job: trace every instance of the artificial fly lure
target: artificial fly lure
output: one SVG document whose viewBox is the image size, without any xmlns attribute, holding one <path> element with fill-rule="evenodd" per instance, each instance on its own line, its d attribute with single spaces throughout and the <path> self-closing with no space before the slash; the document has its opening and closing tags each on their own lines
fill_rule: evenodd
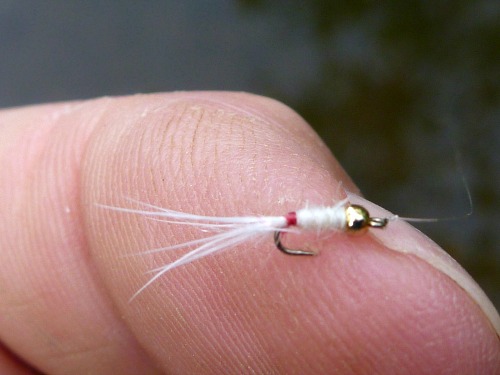
<svg viewBox="0 0 500 375">
<path fill-rule="evenodd" d="M 292 249 L 285 246 L 282 241 L 282 234 L 289 232 L 297 232 L 301 230 L 328 230 L 352 233 L 364 233 L 370 228 L 385 228 L 389 221 L 397 219 L 397 215 L 387 218 L 371 217 L 367 209 L 360 205 L 349 204 L 347 198 L 331 206 L 305 208 L 279 216 L 252 216 L 230 217 L 203 216 L 176 211 L 140 202 L 135 202 L 150 210 L 122 208 L 104 205 L 98 205 L 104 208 L 127 213 L 137 214 L 153 218 L 159 221 L 174 224 L 187 225 L 207 231 L 212 231 L 216 234 L 191 241 L 163 248 L 145 251 L 143 254 L 187 248 L 194 248 L 173 262 L 150 271 L 156 273 L 149 281 L 134 294 L 133 299 L 158 278 L 170 270 L 215 253 L 267 234 L 273 234 L 275 247 L 287 255 L 315 255 L 315 252 L 303 249 Z"/>
<path fill-rule="evenodd" d="M 287 255 L 315 255 L 316 252 L 304 249 L 294 249 L 286 247 L 283 243 L 282 238 L 284 233 L 299 233 L 303 231 L 331 231 L 358 234 L 366 232 L 371 228 L 385 228 L 390 221 L 401 219 L 396 214 L 388 217 L 371 217 L 367 209 L 360 205 L 349 203 L 347 198 L 331 206 L 308 207 L 279 216 L 246 216 L 228 217 L 206 216 L 187 213 L 168 209 L 138 201 L 129 199 L 147 209 L 145 210 L 99 205 L 101 207 L 122 212 L 142 215 L 162 222 L 181 225 L 186 225 L 206 231 L 214 232 L 214 234 L 187 242 L 152 250 L 147 250 L 140 254 L 146 254 L 183 249 L 193 249 L 174 261 L 150 271 L 156 274 L 132 296 L 131 301 L 157 279 L 169 271 L 207 256 L 230 248 L 266 235 L 273 235 L 275 247 Z M 422 219 L 402 218 L 408 221 L 436 221 L 436 219 Z"/>
</svg>

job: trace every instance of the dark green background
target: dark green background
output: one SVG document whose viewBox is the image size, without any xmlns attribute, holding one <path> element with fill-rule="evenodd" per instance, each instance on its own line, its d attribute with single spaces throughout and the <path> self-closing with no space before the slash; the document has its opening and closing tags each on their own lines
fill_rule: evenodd
<svg viewBox="0 0 500 375">
<path fill-rule="evenodd" d="M 424 225 L 422 229 L 454 256 L 479 281 L 496 305 L 500 307 L 500 209 L 499 198 L 500 172 L 500 2 L 496 1 L 245 1 L 28 1 L 0 0 L 0 107 L 43 102 L 142 92 L 200 89 L 218 89 L 254 92 L 284 101 L 306 118 L 323 138 L 369 199 L 401 215 L 438 217 L 464 214 L 468 209 L 467 199 L 455 158 L 457 148 L 462 156 L 458 166 L 463 170 L 472 193 L 475 212 L 470 219 Z"/>
</svg>

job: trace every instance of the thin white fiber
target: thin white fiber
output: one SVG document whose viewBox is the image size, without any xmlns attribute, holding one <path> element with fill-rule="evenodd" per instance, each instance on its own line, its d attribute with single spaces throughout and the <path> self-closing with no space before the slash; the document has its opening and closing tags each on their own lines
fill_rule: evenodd
<svg viewBox="0 0 500 375">
<path fill-rule="evenodd" d="M 150 210 L 123 208 L 104 205 L 98 205 L 104 208 L 126 213 L 137 214 L 159 221 L 174 224 L 187 225 L 215 233 L 202 238 L 166 247 L 144 251 L 140 254 L 145 254 L 182 249 L 193 249 L 174 261 L 156 269 L 150 271 L 156 274 L 132 296 L 130 301 L 136 297 L 163 274 L 177 267 L 187 264 L 204 257 L 236 246 L 247 241 L 254 240 L 262 236 L 271 234 L 277 231 L 291 231 L 286 228 L 288 222 L 284 216 L 258 216 L 224 217 L 196 215 L 167 209 L 141 202 L 133 201 Z"/>
</svg>

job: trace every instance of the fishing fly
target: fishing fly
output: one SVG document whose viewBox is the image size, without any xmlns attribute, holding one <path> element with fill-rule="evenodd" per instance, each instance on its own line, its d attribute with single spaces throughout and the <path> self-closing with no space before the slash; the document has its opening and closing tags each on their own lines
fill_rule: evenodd
<svg viewBox="0 0 500 375">
<path fill-rule="evenodd" d="M 363 233 L 372 228 L 380 229 L 386 227 L 389 221 L 397 219 L 396 215 L 387 218 L 377 217 L 371 217 L 367 209 L 360 205 L 350 204 L 347 198 L 331 206 L 308 207 L 279 216 L 248 216 L 228 217 L 206 216 L 187 213 L 168 209 L 141 202 L 134 201 L 143 206 L 146 210 L 99 205 L 105 208 L 127 213 L 138 214 L 163 222 L 194 227 L 213 234 L 201 238 L 167 247 L 146 251 L 141 254 L 182 249 L 192 249 L 174 261 L 150 271 L 156 274 L 149 281 L 134 294 L 133 299 L 158 278 L 173 269 L 248 241 L 254 240 L 265 235 L 272 235 L 277 249 L 288 255 L 316 255 L 314 251 L 303 249 L 293 249 L 286 246 L 283 242 L 283 234 L 288 233 L 298 233 L 302 231 L 317 231 L 326 230 L 350 233 Z"/>
</svg>

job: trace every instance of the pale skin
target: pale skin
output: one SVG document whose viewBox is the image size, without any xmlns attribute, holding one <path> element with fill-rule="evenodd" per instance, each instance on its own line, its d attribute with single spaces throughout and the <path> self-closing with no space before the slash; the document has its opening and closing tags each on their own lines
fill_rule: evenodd
<svg viewBox="0 0 500 375">
<path fill-rule="evenodd" d="M 293 111 L 276 101 L 247 94 L 210 92 L 145 95 L 28 107 L 0 111 L 0 122 L 0 374 L 48 373 L 53 374 L 212 374 L 231 373 L 440 374 L 495 374 L 500 367 L 500 342 L 489 321 L 467 293 L 445 275 L 418 259 L 385 249 L 371 236 L 352 237 L 340 234 L 320 237 L 320 255 L 309 257 L 287 256 L 274 248 L 272 237 L 212 256 L 167 273 L 129 303 L 129 298 L 152 276 L 145 272 L 173 260 L 175 254 L 125 256 L 146 250 L 191 240 L 203 233 L 181 226 L 174 226 L 100 208 L 97 203 L 124 207 L 128 197 L 177 210 L 206 215 L 230 216 L 255 214 L 276 215 L 303 207 L 305 203 L 329 204 L 344 197 L 341 187 L 356 193 L 354 184 L 311 128 Z"/>
</svg>

